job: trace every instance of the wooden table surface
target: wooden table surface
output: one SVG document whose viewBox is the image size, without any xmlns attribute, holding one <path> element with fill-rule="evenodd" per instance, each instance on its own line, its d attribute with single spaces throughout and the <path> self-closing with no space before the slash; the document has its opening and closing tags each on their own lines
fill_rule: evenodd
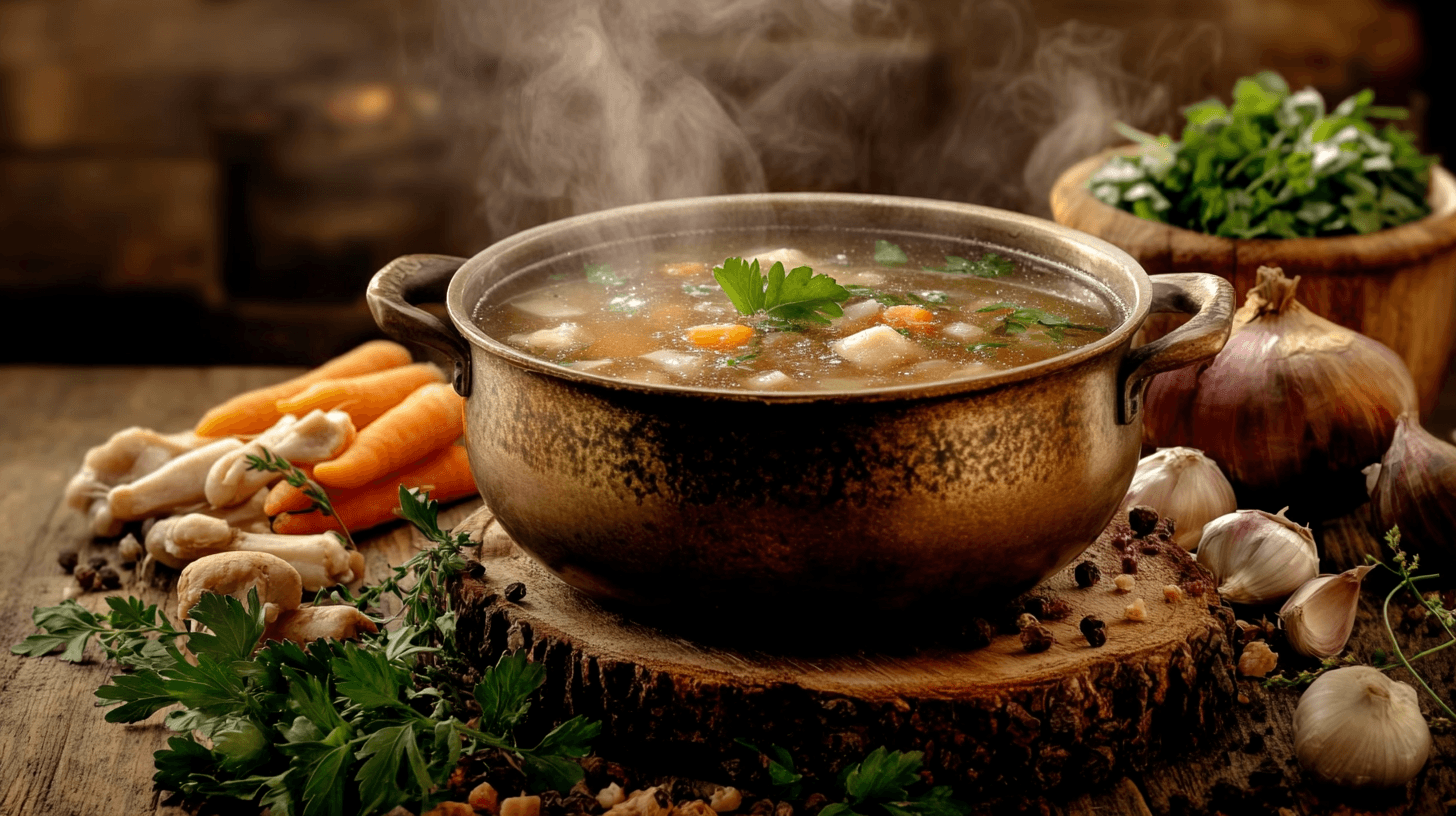
<svg viewBox="0 0 1456 816">
<path fill-rule="evenodd" d="M 203 410 L 228 396 L 294 374 L 290 369 L 0 367 L 0 576 L 0 669 L 0 816 L 183 814 L 151 788 L 152 755 L 169 737 L 159 715 L 135 726 L 106 724 L 92 694 L 114 672 L 111 666 L 94 661 L 74 666 L 54 658 L 32 659 L 11 655 L 7 648 L 33 632 L 30 609 L 59 603 L 74 580 L 57 566 L 56 555 L 66 548 L 114 556 L 114 545 L 91 543 L 82 516 L 63 505 L 62 492 L 86 451 L 120 429 L 134 424 L 169 432 L 190 427 Z M 1230 710 L 1224 730 L 1193 754 L 1176 757 L 1070 800 L 1047 800 L 1028 790 L 1028 811 L 1067 814 L 1203 814 L 1444 813 L 1456 804 L 1456 774 L 1449 762 L 1456 736 L 1438 732 L 1431 760 L 1407 789 L 1362 796 L 1313 784 L 1304 778 L 1292 754 L 1292 717 L 1298 693 L 1240 680 L 1246 702 Z M 1363 562 L 1365 552 L 1380 552 L 1358 513 L 1319 528 L 1324 571 L 1338 571 Z M 398 524 L 362 543 L 373 574 L 407 557 L 419 540 Z M 1350 652 L 1363 660 L 1387 642 L 1376 615 L 1384 590 L 1367 589 Z M 1456 696 L 1456 661 L 1445 651 L 1426 660 L 1425 674 L 1446 700 Z M 1437 643 L 1425 624 L 1401 623 L 1396 633 L 1415 647 Z M 451 508 L 445 520 L 454 523 L 479 505 L 470 501 Z M 81 596 L 88 608 L 103 608 L 103 594 Z M 153 602 L 166 599 L 157 589 L 138 590 Z M 1433 706 L 1423 697 L 1422 708 L 1430 716 Z"/>
</svg>

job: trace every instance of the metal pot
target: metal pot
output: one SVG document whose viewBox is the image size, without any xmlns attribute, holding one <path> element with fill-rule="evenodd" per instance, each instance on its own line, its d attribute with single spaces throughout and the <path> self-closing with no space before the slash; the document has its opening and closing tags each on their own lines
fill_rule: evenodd
<svg viewBox="0 0 1456 816">
<path fill-rule="evenodd" d="M 1212 274 L 1147 276 L 1131 257 L 1106 242 L 1040 219 L 979 206 L 908 198 L 828 194 L 774 194 L 679 200 L 627 207 L 550 223 L 507 238 L 467 260 L 440 256 L 401 257 L 375 275 L 367 296 L 378 325 L 395 338 L 428 344 L 454 359 L 456 389 L 466 397 L 466 441 L 475 482 L 503 527 L 522 548 L 560 578 L 593 597 L 637 607 L 667 607 L 675 617 L 725 602 L 767 608 L 786 617 L 826 610 L 888 610 L 1004 599 L 1025 590 L 1073 560 L 1108 523 L 1130 483 L 1141 445 L 1140 399 L 1147 377 L 1215 355 L 1229 334 L 1233 303 L 1230 284 Z M 832 393 L 748 393 L 628 383 L 541 362 L 481 332 L 471 315 L 482 298 L 514 295 L 530 270 L 563 258 L 593 259 L 593 251 L 623 245 L 658 246 L 684 235 L 730 232 L 750 245 L 779 228 L 811 230 L 831 227 L 874 238 L 916 235 L 974 241 L 1052 262 L 1109 303 L 1119 322 L 1102 339 L 1049 360 L 989 376 L 915 386 Z M 1151 310 L 1193 313 L 1187 325 L 1158 341 L 1133 349 L 1133 334 Z M 444 297 L 451 326 L 409 303 L 449 283 Z"/>
</svg>

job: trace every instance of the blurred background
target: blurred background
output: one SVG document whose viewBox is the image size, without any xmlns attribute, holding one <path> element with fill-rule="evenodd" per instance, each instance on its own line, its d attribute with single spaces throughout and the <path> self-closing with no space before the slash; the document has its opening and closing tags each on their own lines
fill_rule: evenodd
<svg viewBox="0 0 1456 816">
<path fill-rule="evenodd" d="M 1404 106 L 1426 151 L 1452 155 L 1451 50 L 1431 34 L 1451 30 L 1449 4 L 1362 0 L 1036 0 L 672 0 L 0 0 L 0 301 L 6 304 L 1 362 L 130 363 L 316 363 L 376 333 L 361 296 L 369 276 L 394 256 L 422 252 L 467 255 L 506 235 L 553 218 L 637 201 L 720 193 L 803 190 L 877 192 L 963 200 L 1047 216 L 1046 193 L 1062 168 L 1118 140 L 1111 123 L 1122 121 L 1153 132 L 1177 131 L 1180 107 L 1215 94 L 1227 100 L 1234 78 L 1265 68 L 1281 71 L 1293 87 L 1315 86 L 1333 102 L 1369 86 L 1381 104 Z"/>
</svg>

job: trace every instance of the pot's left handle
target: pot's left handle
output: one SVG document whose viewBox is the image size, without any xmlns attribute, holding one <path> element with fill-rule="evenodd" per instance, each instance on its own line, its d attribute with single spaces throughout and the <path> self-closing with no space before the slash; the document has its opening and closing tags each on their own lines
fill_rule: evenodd
<svg viewBox="0 0 1456 816">
<path fill-rule="evenodd" d="M 1153 293 L 1152 312 L 1192 314 L 1191 320 L 1165 336 L 1130 351 L 1122 363 L 1120 374 L 1119 424 L 1128 424 L 1137 418 L 1148 381 L 1155 374 L 1187 366 L 1213 357 L 1222 349 L 1230 333 L 1234 308 L 1234 292 L 1230 282 L 1216 275 L 1197 273 L 1177 273 L 1152 276 Z"/>
<path fill-rule="evenodd" d="M 366 292 L 367 303 L 378 326 L 387 334 L 400 341 L 420 343 L 440 351 L 454 362 L 453 386 L 461 396 L 468 396 L 471 388 L 470 345 L 460 333 L 433 315 L 411 304 L 410 299 L 416 297 L 443 298 L 446 286 L 457 270 L 467 261 L 463 258 L 439 255 L 407 255 L 392 261 L 373 276 Z"/>
</svg>

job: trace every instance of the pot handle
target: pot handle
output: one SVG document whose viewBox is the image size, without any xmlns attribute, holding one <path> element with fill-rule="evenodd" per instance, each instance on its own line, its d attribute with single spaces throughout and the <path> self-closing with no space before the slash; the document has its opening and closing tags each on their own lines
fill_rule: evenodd
<svg viewBox="0 0 1456 816">
<path fill-rule="evenodd" d="M 422 344 L 440 351 L 454 362 L 453 387 L 462 396 L 468 396 L 471 389 L 470 345 L 460 333 L 435 316 L 411 304 L 408 298 L 415 296 L 442 298 L 449 281 L 466 260 L 458 257 L 420 254 L 400 257 L 391 262 L 373 276 L 366 291 L 366 300 L 377 325 L 387 334 L 397 340 Z"/>
<path fill-rule="evenodd" d="M 1163 337 L 1130 351 L 1121 364 L 1120 379 L 1119 424 L 1129 424 L 1138 418 L 1147 384 L 1153 375 L 1209 359 L 1222 349 L 1230 333 L 1234 308 L 1234 292 L 1230 283 L 1218 275 L 1195 273 L 1152 275 L 1153 297 L 1151 312 L 1159 313 L 1174 312 L 1194 315 L 1189 321 Z"/>
</svg>

